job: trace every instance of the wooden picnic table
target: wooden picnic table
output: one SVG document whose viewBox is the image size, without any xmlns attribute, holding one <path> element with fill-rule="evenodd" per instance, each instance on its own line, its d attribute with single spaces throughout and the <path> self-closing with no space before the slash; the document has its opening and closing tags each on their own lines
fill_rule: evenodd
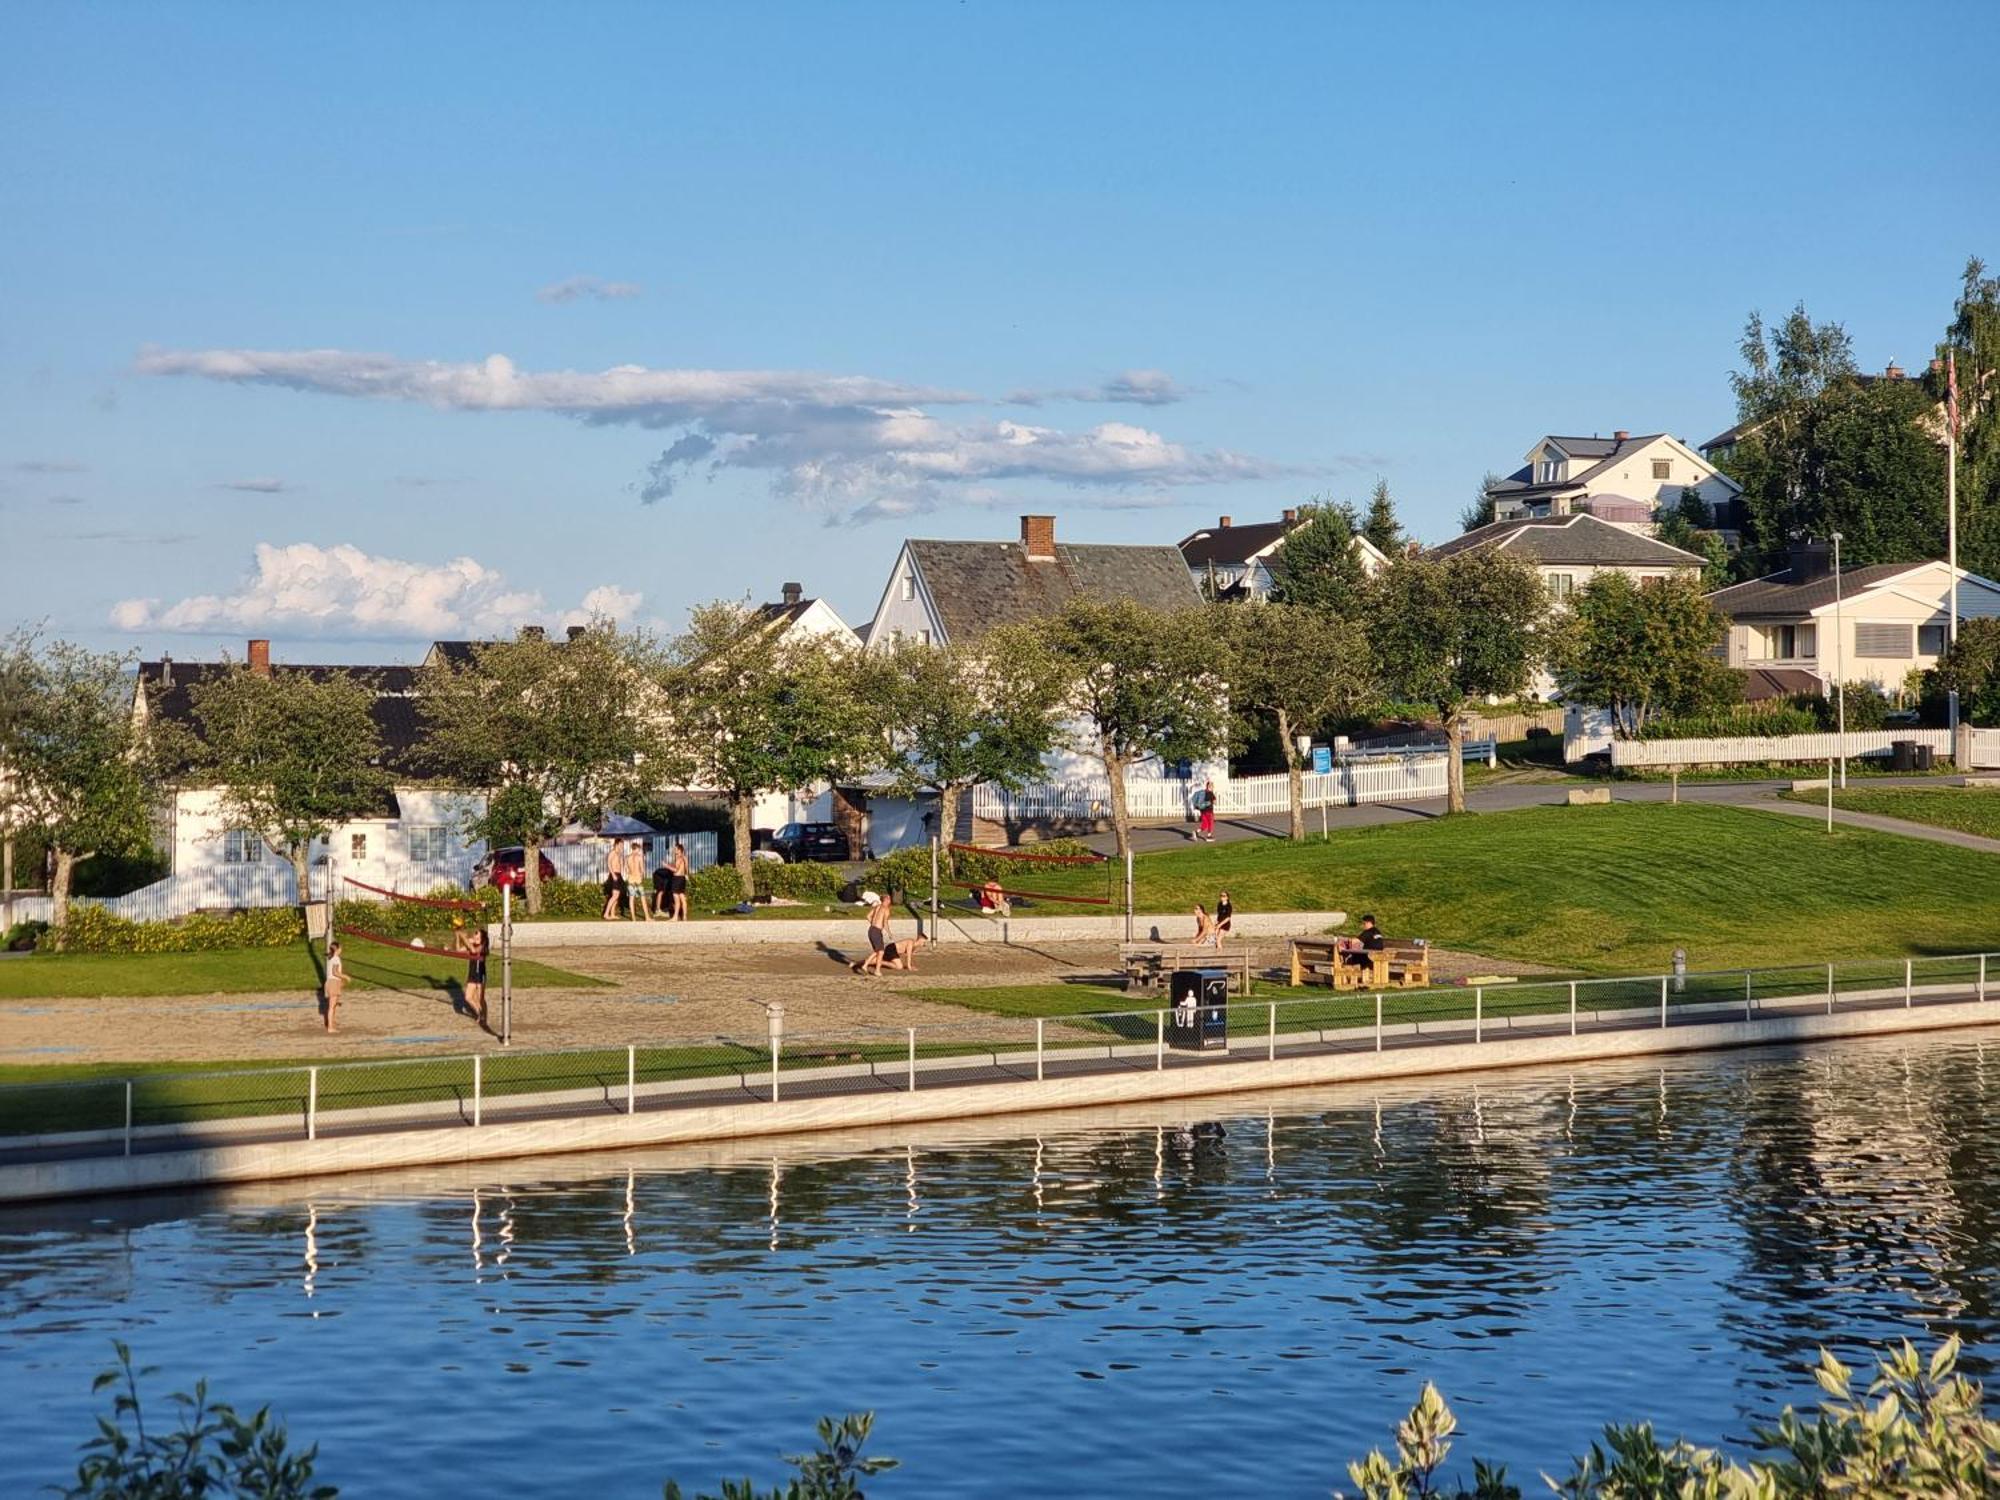
<svg viewBox="0 0 2000 1500">
<path fill-rule="evenodd" d="M 1130 942 L 1120 944 L 1121 965 L 1129 986 L 1156 990 L 1166 984 L 1168 976 L 1176 969 L 1221 968 L 1228 972 L 1239 994 L 1249 994 L 1252 983 L 1251 961 L 1247 945 L 1198 946 L 1190 943 Z"/>
<path fill-rule="evenodd" d="M 1291 984 L 1295 987 L 1318 982 L 1337 989 L 1425 988 L 1430 984 L 1428 947 L 1420 943 L 1386 942 L 1377 950 L 1343 950 L 1337 937 L 1321 938 L 1295 938 L 1291 940 Z"/>
</svg>

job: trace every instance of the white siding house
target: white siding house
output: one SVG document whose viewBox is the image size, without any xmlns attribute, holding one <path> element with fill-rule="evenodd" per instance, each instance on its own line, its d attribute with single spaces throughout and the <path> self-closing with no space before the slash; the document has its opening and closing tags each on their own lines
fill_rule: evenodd
<svg viewBox="0 0 2000 1500">
<path fill-rule="evenodd" d="M 1664 432 L 1635 436 L 1621 429 L 1610 438 L 1545 436 L 1528 450 L 1521 467 L 1487 490 L 1496 521 L 1555 518 L 1586 513 L 1634 531 L 1649 533 L 1663 510 L 1672 510 L 1686 490 L 1695 493 L 1706 507 L 1711 525 L 1725 529 L 1741 488 L 1706 458 Z"/>
</svg>

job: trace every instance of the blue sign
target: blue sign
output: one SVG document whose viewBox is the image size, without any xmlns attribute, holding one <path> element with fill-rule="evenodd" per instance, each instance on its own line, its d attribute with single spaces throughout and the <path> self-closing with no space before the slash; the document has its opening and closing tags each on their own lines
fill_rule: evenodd
<svg viewBox="0 0 2000 1500">
<path fill-rule="evenodd" d="M 1322 744 L 1315 744 L 1312 752 L 1313 760 L 1312 764 L 1314 773 L 1320 775 L 1330 774 L 1332 770 L 1332 753 L 1329 746 Z"/>
</svg>

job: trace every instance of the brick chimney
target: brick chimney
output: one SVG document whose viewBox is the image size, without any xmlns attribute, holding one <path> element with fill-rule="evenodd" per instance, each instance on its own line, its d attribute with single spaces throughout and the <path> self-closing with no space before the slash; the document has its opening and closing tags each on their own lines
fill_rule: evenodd
<svg viewBox="0 0 2000 1500">
<path fill-rule="evenodd" d="M 787 582 L 782 585 L 781 593 L 784 604 L 788 607 L 795 607 L 800 603 L 802 596 L 802 584 L 798 582 Z"/>
<path fill-rule="evenodd" d="M 587 635 L 588 627 L 584 625 L 574 624 L 568 626 L 566 632 L 567 640 L 574 642 Z"/>
<path fill-rule="evenodd" d="M 1023 515 L 1021 519 L 1021 543 L 1029 560 L 1053 560 L 1055 556 L 1055 517 L 1046 515 Z"/>
<path fill-rule="evenodd" d="M 518 639 L 523 642 L 539 642 L 546 638 L 545 626 L 537 625 L 524 625 L 519 628 Z"/>
<path fill-rule="evenodd" d="M 1628 440 L 1630 435 L 1628 430 L 1620 429 L 1614 432 L 1614 440 L 1620 444 Z"/>
<path fill-rule="evenodd" d="M 1282 513 L 1282 519 L 1285 524 L 1290 525 L 1296 522 L 1298 518 L 1298 512 L 1297 508 L 1285 508 Z"/>
<path fill-rule="evenodd" d="M 1905 371 L 1892 359 L 1885 368 L 1884 375 L 1885 380 L 1899 381 L 1905 378 Z"/>
<path fill-rule="evenodd" d="M 1231 527 L 1233 523 L 1233 518 L 1229 515 L 1221 515 L 1219 518 L 1219 529 L 1227 529 Z"/>
<path fill-rule="evenodd" d="M 271 673 L 270 652 L 270 644 L 268 639 L 254 638 L 247 642 L 247 663 L 251 672 L 262 677 L 269 677 Z"/>
</svg>

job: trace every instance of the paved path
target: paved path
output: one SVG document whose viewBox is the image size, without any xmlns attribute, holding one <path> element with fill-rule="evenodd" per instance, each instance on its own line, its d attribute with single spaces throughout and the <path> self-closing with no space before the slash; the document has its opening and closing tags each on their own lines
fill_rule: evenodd
<svg viewBox="0 0 2000 1500">
<path fill-rule="evenodd" d="M 1469 811 L 1498 812 L 1565 804 L 1569 790 L 1609 785 L 1615 802 L 1668 802 L 1674 795 L 1670 782 L 1610 782 L 1578 778 L 1564 782 L 1512 784 L 1471 788 L 1466 795 Z M 1792 787 L 1788 779 L 1696 783 L 1682 782 L 1678 796 L 1682 803 L 1772 808 L 1824 817 L 1823 811 L 1779 800 L 1778 795 Z M 1330 831 L 1426 820 L 1444 815 L 1445 802 L 1442 798 L 1328 808 L 1325 825 Z M 1868 814 L 1836 811 L 1837 822 L 2000 854 L 2000 841 Z M 1215 834 L 1218 844 L 1288 837 L 1288 817 L 1281 813 L 1263 817 L 1220 820 Z M 1193 824 L 1137 827 L 1132 837 L 1136 852 L 1150 853 L 1190 846 L 1195 842 Z M 1870 788 L 1935 787 L 1952 784 L 1935 777 L 1911 778 L 1868 777 L 1861 785 Z M 1115 847 L 1112 834 L 1091 835 L 1084 842 L 1107 853 Z M 1320 809 L 1306 810 L 1308 832 L 1317 832 L 1321 825 Z"/>
<path fill-rule="evenodd" d="M 1834 820 L 1840 824 L 1950 845 L 1986 853 L 2000 854 L 2000 840 L 1953 829 L 1836 807 L 1833 811 Z M 1825 806 L 1783 800 L 1771 797 L 1754 804 L 1769 810 L 1801 816 L 1823 822 L 1826 816 Z"/>
</svg>

